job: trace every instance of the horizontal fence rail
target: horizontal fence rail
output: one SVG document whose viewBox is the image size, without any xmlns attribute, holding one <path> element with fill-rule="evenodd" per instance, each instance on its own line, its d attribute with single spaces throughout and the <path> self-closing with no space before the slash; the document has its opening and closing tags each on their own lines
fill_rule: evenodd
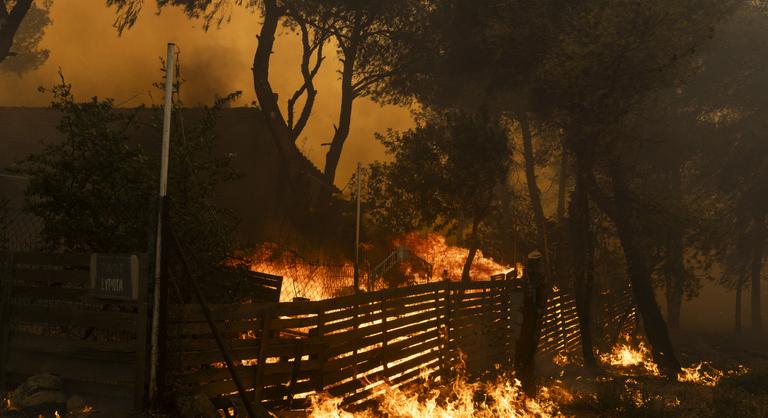
<svg viewBox="0 0 768 418">
<path fill-rule="evenodd" d="M 518 334 L 522 299 L 519 280 L 464 282 L 439 282 L 316 301 L 211 306 L 212 314 L 237 365 L 236 372 L 247 389 L 252 400 L 273 408 L 298 408 L 307 406 L 307 395 L 322 391 L 341 398 L 346 405 L 361 403 L 376 397 L 385 385 L 396 386 L 409 383 L 424 373 L 449 372 L 463 354 L 469 373 L 492 370 L 493 364 L 510 365 L 514 354 L 514 344 Z M 173 389 L 182 392 L 202 392 L 211 399 L 230 398 L 234 403 L 236 388 L 199 306 L 195 305 L 171 306 L 168 335 Z"/>
<path fill-rule="evenodd" d="M 142 407 L 144 400 L 144 372 L 148 306 L 147 302 L 146 283 L 142 274 L 138 301 L 105 301 L 92 298 L 90 272 L 91 254 L 16 253 L 3 256 L 3 268 L 0 281 L 0 386 L 14 387 L 30 376 L 43 373 L 52 373 L 61 377 L 68 392 L 85 396 L 100 396 L 122 400 L 127 406 Z"/>
</svg>

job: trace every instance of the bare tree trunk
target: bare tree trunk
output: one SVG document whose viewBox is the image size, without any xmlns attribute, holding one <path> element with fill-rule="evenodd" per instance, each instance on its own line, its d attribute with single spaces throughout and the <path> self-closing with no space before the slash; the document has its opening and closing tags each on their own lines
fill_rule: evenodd
<svg viewBox="0 0 768 418">
<path fill-rule="evenodd" d="M 344 144 L 349 134 L 353 104 L 355 97 L 355 90 L 353 84 L 354 67 L 356 58 L 357 46 L 357 40 L 353 38 L 350 42 L 350 46 L 345 50 L 341 84 L 341 100 L 338 124 L 335 128 L 334 135 L 331 141 L 329 150 L 326 155 L 326 159 L 324 171 L 325 178 L 329 183 L 333 184 L 336 172 Z"/>
<path fill-rule="evenodd" d="M 264 20 L 258 38 L 258 42 L 253 62 L 252 70 L 255 93 L 261 110 L 270 126 L 280 136 L 290 137 L 290 132 L 278 104 L 277 96 L 272 89 L 269 80 L 270 61 L 275 39 L 275 35 L 280 18 L 284 15 L 284 10 L 278 6 L 277 0 L 264 0 Z"/>
<path fill-rule="evenodd" d="M 469 282 L 471 279 L 470 274 L 470 270 L 478 249 L 479 247 L 478 231 L 480 219 L 476 216 L 473 220 L 472 229 L 470 237 L 470 243 L 469 252 L 464 265 L 461 278 L 462 282 Z"/>
<path fill-rule="evenodd" d="M 272 90 L 269 78 L 270 59 L 275 40 L 275 35 L 279 21 L 286 11 L 278 5 L 277 0 L 264 0 L 264 20 L 258 38 L 258 43 L 253 62 L 252 71 L 255 92 L 261 112 L 265 119 L 285 171 L 289 185 L 294 186 L 301 181 L 313 180 L 313 185 L 320 187 L 301 188 L 302 193 L 308 191 L 313 193 L 321 191 L 323 195 L 329 195 L 333 188 L 331 184 L 327 184 L 324 178 L 301 153 L 296 146 L 291 129 L 289 128 L 279 107 L 276 93 Z M 313 206 L 317 196 L 307 196 Z"/>
<path fill-rule="evenodd" d="M 565 212 L 565 201 L 566 189 L 567 177 L 568 157 L 568 153 L 567 148 L 563 147 L 562 151 L 560 169 L 559 173 L 558 192 L 557 221 L 562 222 Z"/>
<path fill-rule="evenodd" d="M 612 175 L 615 205 L 615 210 L 609 213 L 615 223 L 623 250 L 632 287 L 635 302 L 638 308 L 651 349 L 654 361 L 658 364 L 662 372 L 670 378 L 676 378 L 681 369 L 680 364 L 675 355 L 666 324 L 656 301 L 653 287 L 651 281 L 650 252 L 643 240 L 644 232 L 642 227 L 638 220 L 639 216 L 636 212 L 631 195 L 620 171 L 614 168 Z"/>
<path fill-rule="evenodd" d="M 757 332 L 762 329 L 761 298 L 761 276 L 764 253 L 765 227 L 763 217 L 759 216 L 754 220 L 754 234 L 753 251 L 751 263 L 751 328 Z"/>
<path fill-rule="evenodd" d="M 670 328 L 678 329 L 680 325 L 680 317 L 684 291 L 685 277 L 686 273 L 684 263 L 684 228 L 679 220 L 674 220 L 668 225 L 667 248 L 665 271 L 666 280 L 665 293 L 667 305 L 667 320 Z M 682 208 L 682 172 L 678 163 L 670 171 L 668 180 L 669 198 L 676 208 Z"/>
<path fill-rule="evenodd" d="M 588 182 L 591 165 L 584 153 L 577 153 L 576 172 L 576 186 L 573 192 L 569 208 L 569 214 L 570 218 L 574 266 L 573 276 L 577 312 L 579 320 L 581 341 L 584 364 L 587 369 L 595 370 L 599 367 L 594 352 L 594 343 L 592 333 L 592 299 L 594 283 L 594 261 L 593 238 L 590 226 L 591 218 L 589 205 Z"/>
<path fill-rule="evenodd" d="M 11 50 L 13 44 L 14 38 L 24 18 L 31 7 L 33 0 L 17 0 L 14 5 L 13 9 L 8 12 L 4 0 L 0 6 L 0 64 L 9 56 L 15 55 Z"/>
<path fill-rule="evenodd" d="M 523 142 L 525 164 L 526 180 L 527 185 L 535 220 L 537 225 L 537 243 L 541 251 L 544 255 L 544 273 L 548 276 L 550 272 L 550 265 L 547 236 L 546 221 L 541 201 L 540 190 L 538 187 L 535 170 L 535 161 L 532 140 L 532 135 L 527 114 L 525 111 L 518 112 L 518 117 L 521 127 Z"/>
<path fill-rule="evenodd" d="M 735 307 L 734 328 L 735 332 L 740 333 L 742 329 L 742 291 L 744 282 L 744 278 L 742 274 L 739 274 L 736 285 L 735 294 L 736 299 L 735 303 Z"/>
<path fill-rule="evenodd" d="M 667 305 L 667 320 L 671 329 L 679 329 L 680 323 L 681 308 L 683 299 L 685 274 L 685 269 L 683 263 L 683 241 L 682 232 L 678 226 L 673 226 L 670 235 L 668 242 L 667 264 L 665 294 Z"/>
</svg>

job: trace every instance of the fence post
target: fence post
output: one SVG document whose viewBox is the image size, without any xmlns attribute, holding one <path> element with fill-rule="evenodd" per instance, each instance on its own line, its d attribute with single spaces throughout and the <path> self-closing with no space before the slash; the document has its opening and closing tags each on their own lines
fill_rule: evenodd
<svg viewBox="0 0 768 418">
<path fill-rule="evenodd" d="M 386 299 L 382 291 L 380 298 L 381 319 L 382 331 L 382 352 L 386 354 L 387 342 L 387 314 L 385 305 Z M 389 384 L 388 363 L 386 360 L 382 360 L 382 364 L 384 371 L 384 379 L 387 384 Z M 382 356 L 383 358 L 387 356 Z"/>
<path fill-rule="evenodd" d="M 146 393 L 145 385 L 147 378 L 147 336 L 149 328 L 148 325 L 148 273 L 147 257 L 145 254 L 142 258 L 139 279 L 139 292 L 137 304 L 136 345 L 136 370 L 134 386 L 134 408 L 138 411 L 143 410 L 145 405 Z"/>
<path fill-rule="evenodd" d="M 450 331 L 451 327 L 452 292 L 451 291 L 452 283 L 446 279 L 444 282 L 445 296 L 445 305 L 446 309 L 445 316 L 445 325 L 443 355 L 443 372 L 445 378 L 450 375 L 451 366 L 449 363 L 451 350 L 451 335 Z"/>
<path fill-rule="evenodd" d="M 317 317 L 317 322 L 316 333 L 318 341 L 319 342 L 323 340 L 324 334 L 325 309 L 321 307 L 318 312 Z M 323 366 L 319 371 L 318 382 L 316 388 L 316 392 L 322 392 L 324 389 L 324 379 L 325 375 Z M 324 365 L 327 361 L 327 355 L 326 344 L 323 344 L 319 357 L 320 362 Z"/>
<path fill-rule="evenodd" d="M 13 253 L 8 253 L 5 264 L 3 267 L 3 274 L 0 278 L 0 389 L 4 389 L 6 382 L 6 375 L 8 348 L 8 343 L 10 330 L 11 300 L 11 294 L 13 285 L 14 261 Z"/>
<path fill-rule="evenodd" d="M 539 269 L 541 253 L 534 251 L 528 255 L 527 278 L 524 284 L 524 296 L 523 319 L 515 357 L 515 370 L 522 383 L 524 391 L 530 396 L 535 396 L 534 364 L 540 330 L 540 320 L 542 315 L 545 299 L 543 278 Z"/>
<path fill-rule="evenodd" d="M 253 396 L 255 405 L 256 404 L 260 403 L 262 394 L 264 369 L 266 365 L 266 355 L 268 344 L 270 337 L 270 333 L 272 314 L 271 310 L 266 310 L 262 316 L 262 332 L 260 344 L 259 354 L 254 382 L 254 389 Z"/>
</svg>

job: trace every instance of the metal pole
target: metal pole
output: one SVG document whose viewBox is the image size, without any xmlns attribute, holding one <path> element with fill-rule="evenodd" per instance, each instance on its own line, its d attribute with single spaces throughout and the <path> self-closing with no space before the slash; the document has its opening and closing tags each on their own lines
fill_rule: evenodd
<svg viewBox="0 0 768 418">
<path fill-rule="evenodd" d="M 152 405 L 156 404 L 158 383 L 157 376 L 159 352 L 160 301 L 160 284 L 162 277 L 162 247 L 163 225 L 163 209 L 167 192 L 167 186 L 169 155 L 172 102 L 174 75 L 174 50 L 176 46 L 172 43 L 168 43 L 167 48 L 165 89 L 164 117 L 162 137 L 161 167 L 155 252 L 154 287 L 153 301 L 150 365 L 149 397 Z"/>
<path fill-rule="evenodd" d="M 361 181 L 360 172 L 361 174 L 361 164 L 358 162 L 356 173 L 356 223 L 355 246 L 355 252 L 354 275 L 354 283 L 355 293 L 359 293 L 359 247 L 360 225 L 360 203 Z M 369 287 L 368 291 L 372 290 L 369 282 Z"/>
</svg>

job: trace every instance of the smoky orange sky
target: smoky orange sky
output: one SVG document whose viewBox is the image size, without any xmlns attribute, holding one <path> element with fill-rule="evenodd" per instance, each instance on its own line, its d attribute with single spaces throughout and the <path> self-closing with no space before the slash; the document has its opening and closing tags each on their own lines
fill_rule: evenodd
<svg viewBox="0 0 768 418">
<path fill-rule="evenodd" d="M 235 105 L 247 106 L 255 100 L 250 69 L 261 21 L 259 14 L 241 7 L 233 7 L 230 22 L 204 33 L 201 21 L 190 20 L 178 8 L 165 8 L 158 15 L 154 0 L 145 0 L 144 9 L 135 26 L 120 37 L 113 25 L 116 10 L 105 6 L 105 0 L 54 0 L 50 14 L 53 22 L 46 30 L 40 47 L 50 49 L 50 57 L 43 66 L 20 77 L 11 73 L 0 71 L 0 106 L 46 106 L 51 96 L 37 92 L 38 86 L 49 86 L 57 82 L 57 70 L 61 68 L 68 82 L 72 83 L 76 98 L 84 100 L 93 96 L 112 97 L 118 106 L 128 107 L 162 101 L 162 93 L 152 87 L 152 83 L 161 79 L 159 56 L 165 56 L 166 42 L 175 42 L 180 50 L 181 72 L 186 81 L 182 89 L 182 98 L 186 105 L 211 103 L 215 94 L 223 95 L 240 89 L 244 95 Z M 408 109 L 391 106 L 382 106 L 362 97 L 355 102 L 350 135 L 345 146 L 335 181 L 342 186 L 347 182 L 358 161 L 364 164 L 384 157 L 383 148 L 375 141 L 373 134 L 389 128 L 404 129 L 414 125 Z M 330 141 L 338 114 L 340 91 L 337 71 L 339 67 L 333 46 L 326 47 L 327 58 L 315 81 L 318 94 L 312 117 L 299 142 L 302 150 L 322 169 L 324 163 L 325 148 L 319 144 Z M 298 36 L 281 27 L 272 60 L 270 79 L 283 107 L 300 82 L 299 64 L 302 51 Z"/>
</svg>

